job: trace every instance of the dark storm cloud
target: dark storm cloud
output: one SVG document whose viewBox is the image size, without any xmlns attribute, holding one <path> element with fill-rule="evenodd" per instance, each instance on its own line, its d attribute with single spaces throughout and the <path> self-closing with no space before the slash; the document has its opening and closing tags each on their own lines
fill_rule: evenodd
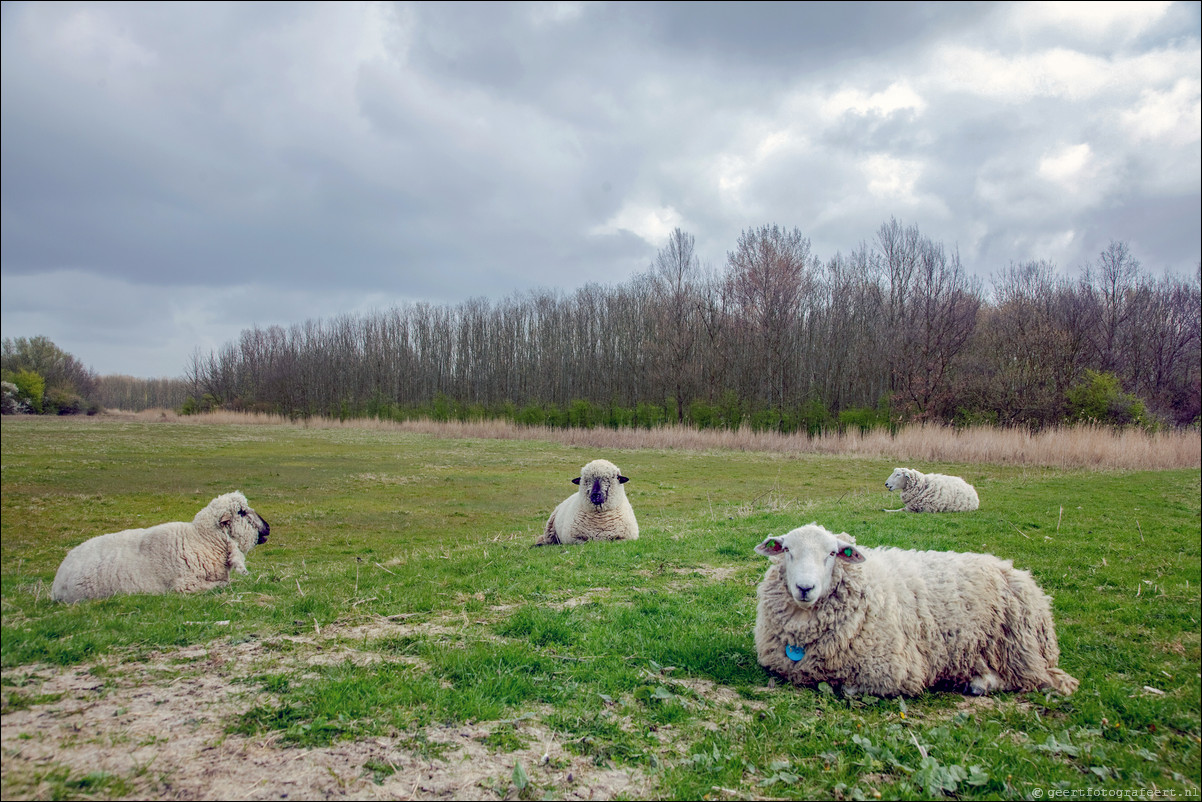
<svg viewBox="0 0 1202 802">
<path fill-rule="evenodd" d="M 861 3 L 853 5 L 764 2 L 740 3 L 669 4 L 643 8 L 656 40 L 678 53 L 703 57 L 707 54 L 721 54 L 722 60 L 785 71 L 804 69 L 821 71 L 859 60 L 888 61 L 894 51 L 911 51 L 988 13 L 988 3 L 928 3 L 908 4 L 885 2 Z M 624 7 L 633 14 L 639 14 L 640 8 L 636 5 Z"/>
</svg>

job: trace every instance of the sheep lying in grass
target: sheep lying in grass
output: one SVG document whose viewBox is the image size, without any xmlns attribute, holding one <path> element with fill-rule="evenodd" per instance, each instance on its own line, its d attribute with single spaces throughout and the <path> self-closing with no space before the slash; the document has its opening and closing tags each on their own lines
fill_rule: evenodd
<svg viewBox="0 0 1202 802">
<path fill-rule="evenodd" d="M 254 546 L 265 542 L 270 530 L 267 522 L 252 509 L 242 493 L 234 492 L 217 497 L 196 515 L 191 523 L 181 522 L 164 523 L 145 529 L 131 529 L 95 537 L 71 549 L 57 571 L 51 593 L 53 599 L 69 603 L 85 599 L 96 599 L 118 594 L 139 593 L 196 592 L 227 584 L 232 571 L 246 575 L 245 554 Z"/>
<path fill-rule="evenodd" d="M 755 552 L 774 559 L 759 586 L 755 641 L 760 664 L 797 684 L 829 683 L 848 695 L 861 693 L 879 696 L 915 695 L 932 686 L 960 687 L 977 696 L 994 691 L 1029 691 L 1048 687 L 1069 696 L 1079 682 L 1057 667 L 1059 652 L 1049 601 L 1028 572 L 1014 569 L 1012 563 L 987 554 L 860 548 L 848 534 L 835 535 L 814 522 L 782 536 L 765 538 Z"/>
<path fill-rule="evenodd" d="M 908 468 L 895 468 L 885 483 L 890 492 L 900 490 L 904 507 L 886 512 L 906 511 L 915 512 L 944 512 L 971 511 L 979 508 L 979 500 L 976 490 L 962 478 L 935 473 L 927 474 Z"/>
<path fill-rule="evenodd" d="M 571 480 L 580 487 L 577 492 L 559 504 L 548 519 L 544 533 L 536 540 L 535 545 L 573 544 L 596 541 L 634 540 L 638 538 L 638 525 L 632 508 L 627 499 L 623 486 L 628 480 L 613 463 L 598 458 L 582 467 L 581 475 Z"/>
</svg>

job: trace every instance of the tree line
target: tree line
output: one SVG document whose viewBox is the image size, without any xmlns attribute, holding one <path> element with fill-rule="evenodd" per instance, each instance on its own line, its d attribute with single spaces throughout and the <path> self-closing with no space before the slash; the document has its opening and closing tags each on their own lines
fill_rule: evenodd
<svg viewBox="0 0 1202 802">
<path fill-rule="evenodd" d="M 958 252 L 892 219 L 855 250 L 821 261 L 799 229 L 768 225 L 743 231 L 722 269 L 700 266 L 692 235 L 676 228 L 645 272 L 615 286 L 590 284 L 570 293 L 540 289 L 493 301 L 477 297 L 452 306 L 410 302 L 385 311 L 245 330 L 237 341 L 191 359 L 183 381 L 192 389 L 187 409 L 225 408 L 267 411 L 291 416 L 467 418 L 501 416 L 520 422 L 559 425 L 653 425 L 671 421 L 703 426 L 740 426 L 814 432 L 838 426 L 930 421 L 1040 427 L 1074 420 L 1189 425 L 1200 418 L 1200 277 L 1149 276 L 1124 242 L 1113 242 L 1075 278 L 1064 277 L 1046 260 L 1012 264 L 991 277 L 992 293 L 964 268 Z"/>
<path fill-rule="evenodd" d="M 124 375 L 100 375 L 44 336 L 31 337 L 5 338 L 0 346 L 0 377 L 3 391 L 1 411 L 5 414 L 19 413 L 60 415 L 95 414 L 103 409 L 141 410 L 155 408 L 182 408 L 192 389 L 182 378 L 145 379 Z"/>
<path fill-rule="evenodd" d="M 194 353 L 182 379 L 98 376 L 44 337 L 3 341 L 4 410 L 66 414 L 110 408 L 245 409 L 292 416 L 464 419 L 503 416 L 520 423 L 566 426 L 687 424 L 816 432 L 836 427 L 890 425 L 910 420 L 1039 427 L 1070 421 L 1186 425 L 1199 421 L 1200 401 L 1200 277 L 1148 276 L 1125 242 L 1112 242 L 1075 278 L 1064 277 L 1046 260 L 1012 264 L 991 277 L 991 293 L 962 266 L 959 253 L 892 219 L 856 249 L 821 262 L 800 230 L 771 225 L 743 231 L 722 269 L 700 266 L 692 236 L 676 228 L 646 271 L 615 287 L 591 284 L 571 293 L 543 289 L 491 301 L 479 297 L 454 305 L 404 304 L 383 312 L 245 330 L 237 340 L 207 354 Z"/>
<path fill-rule="evenodd" d="M 30 338 L 5 338 L 0 346 L 0 379 L 2 383 L 2 410 L 4 414 L 19 412 L 42 414 L 62 414 L 95 413 L 100 408 L 94 397 L 100 380 L 96 373 L 44 336 Z"/>
</svg>

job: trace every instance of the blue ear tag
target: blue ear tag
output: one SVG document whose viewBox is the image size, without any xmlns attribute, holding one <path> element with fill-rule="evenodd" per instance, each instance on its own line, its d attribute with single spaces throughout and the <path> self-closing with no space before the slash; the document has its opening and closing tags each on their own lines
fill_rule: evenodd
<svg viewBox="0 0 1202 802">
<path fill-rule="evenodd" d="M 795 662 L 801 661 L 805 655 L 804 647 L 787 644 L 785 648 L 785 651 L 788 658 Z"/>
</svg>

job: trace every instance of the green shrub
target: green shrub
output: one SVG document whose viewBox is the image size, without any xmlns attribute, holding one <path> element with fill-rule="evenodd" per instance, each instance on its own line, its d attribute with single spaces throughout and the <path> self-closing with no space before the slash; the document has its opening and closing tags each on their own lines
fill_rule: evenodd
<svg viewBox="0 0 1202 802">
<path fill-rule="evenodd" d="M 201 414 L 213 411 L 221 406 L 217 398 L 211 394 L 206 393 L 199 400 L 191 396 L 187 397 L 180 409 L 180 415 L 190 415 Z"/>
<path fill-rule="evenodd" d="M 815 399 L 807 402 L 798 409 L 795 420 L 795 430 L 804 429 L 808 435 L 813 436 L 820 434 L 830 428 L 833 421 L 833 417 L 823 402 Z"/>
<path fill-rule="evenodd" d="M 858 427 L 863 434 L 875 428 L 885 428 L 890 426 L 890 417 L 887 402 L 883 402 L 876 407 L 851 407 L 841 410 L 838 415 L 838 422 L 841 432 L 853 427 Z"/>
<path fill-rule="evenodd" d="M 548 420 L 548 415 L 546 410 L 541 406 L 534 404 L 528 404 L 515 414 L 515 422 L 523 425 L 534 426 L 539 426 L 547 424 Z"/>
<path fill-rule="evenodd" d="M 637 405 L 633 418 L 635 424 L 643 428 L 652 428 L 666 424 L 669 419 L 668 409 L 664 406 L 642 402 Z"/>
<path fill-rule="evenodd" d="M 83 413 L 87 407 L 86 401 L 79 395 L 68 389 L 56 387 L 46 391 L 43 410 L 47 414 L 70 415 Z"/>
<path fill-rule="evenodd" d="M 1066 394 L 1068 416 L 1071 423 L 1095 423 L 1111 425 L 1148 425 L 1150 421 L 1144 404 L 1135 395 L 1123 392 L 1118 377 L 1111 373 L 1086 370 L 1083 380 L 1070 388 Z"/>
<path fill-rule="evenodd" d="M 568 425 L 574 428 L 594 428 L 597 424 L 600 417 L 599 410 L 592 404 L 586 400 L 576 399 L 569 404 L 567 412 Z"/>
<path fill-rule="evenodd" d="M 12 382 L 18 387 L 18 398 L 29 406 L 32 411 L 39 414 L 43 411 L 45 388 L 45 381 L 41 375 L 33 371 L 27 370 L 20 370 L 13 375 Z"/>
</svg>

